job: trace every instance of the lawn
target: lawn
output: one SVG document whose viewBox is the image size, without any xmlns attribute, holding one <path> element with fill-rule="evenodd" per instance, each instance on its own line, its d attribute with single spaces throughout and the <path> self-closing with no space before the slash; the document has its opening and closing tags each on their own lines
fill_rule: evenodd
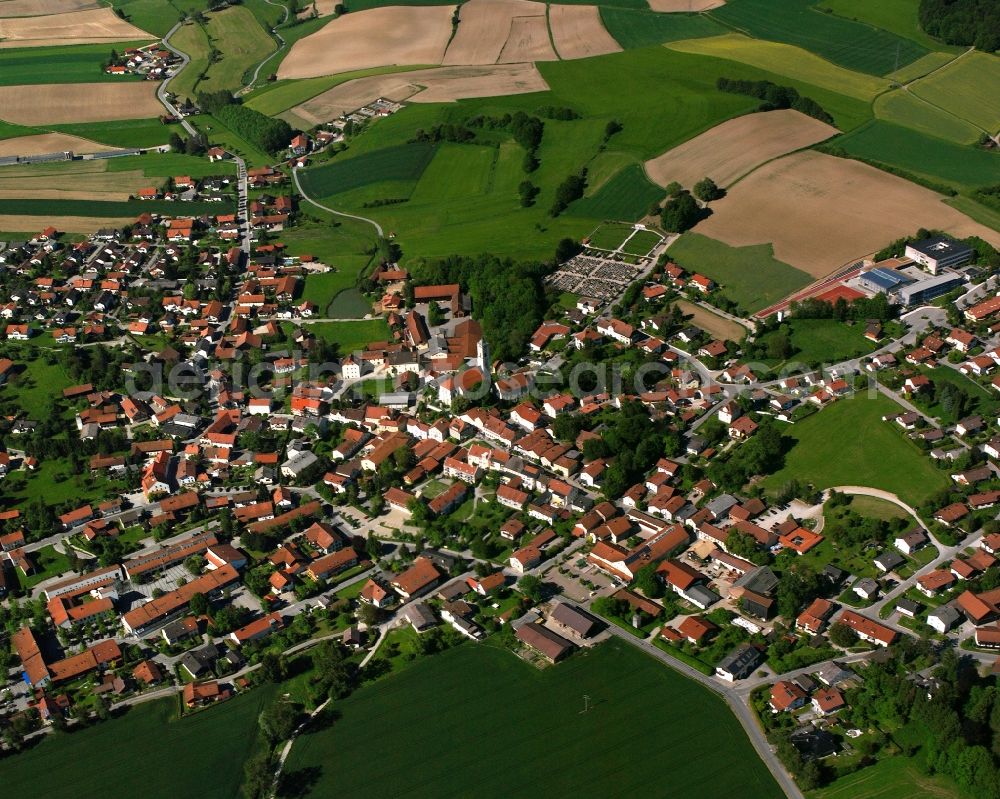
<svg viewBox="0 0 1000 799">
<path fill-rule="evenodd" d="M 0 392 L 5 397 L 12 397 L 26 413 L 35 414 L 48 409 L 56 396 L 61 396 L 61 390 L 75 383 L 59 363 L 49 364 L 45 357 L 32 357 L 24 363 L 24 369 L 10 384 L 5 386 Z"/>
<path fill-rule="evenodd" d="M 883 520 L 891 520 L 899 518 L 911 518 L 907 512 L 893 503 L 874 497 L 858 495 L 851 498 L 848 508 L 862 516 Z"/>
<path fill-rule="evenodd" d="M 613 251 L 619 248 L 632 234 L 634 230 L 633 226 L 620 223 L 606 223 L 599 226 L 589 237 L 589 246 L 597 249 Z"/>
<path fill-rule="evenodd" d="M 865 101 L 871 101 L 875 96 L 889 88 L 890 84 L 888 80 L 864 74 L 839 66 L 801 47 L 774 41 L 761 40 L 735 33 L 692 41 L 681 41 L 671 44 L 669 48 L 680 51 L 728 59 L 808 82 L 824 89 Z"/>
<path fill-rule="evenodd" d="M 875 345 L 864 337 L 864 325 L 857 323 L 851 325 L 832 319 L 797 319 L 793 317 L 782 327 L 788 332 L 793 350 L 792 355 L 786 360 L 785 365 L 801 362 L 810 368 L 826 363 L 834 363 L 871 352 L 875 349 Z M 761 341 L 766 341 L 770 334 L 761 337 Z"/>
<path fill-rule="evenodd" d="M 577 216 L 600 219 L 635 221 L 647 215 L 651 207 L 663 200 L 665 196 L 664 190 L 650 181 L 640 164 L 630 164 L 601 185 L 592 193 L 588 192 L 585 197 L 571 204 L 568 213 Z"/>
<path fill-rule="evenodd" d="M 916 131 L 963 145 L 975 144 L 981 132 L 974 125 L 922 100 L 911 92 L 897 90 L 878 96 L 873 107 L 877 118 L 898 124 Z"/>
<path fill-rule="evenodd" d="M 342 354 L 365 349 L 368 343 L 376 341 L 384 341 L 390 338 L 388 325 L 383 318 L 369 320 L 325 322 L 311 324 L 305 323 L 304 328 L 325 341 L 338 344 Z"/>
<path fill-rule="evenodd" d="M 1000 59 L 990 53 L 972 52 L 924 79 L 912 84 L 910 89 L 914 94 L 979 127 L 994 133 L 1000 128 Z"/>
<path fill-rule="evenodd" d="M 353 157 L 349 155 L 339 157 L 326 164 L 306 170 L 300 176 L 301 183 L 307 194 L 315 198 L 324 198 L 384 181 L 417 181 L 429 166 L 437 149 L 435 145 L 428 143 L 407 143 L 374 151 Z"/>
<path fill-rule="evenodd" d="M 797 45 L 848 69 L 873 75 L 885 75 L 916 60 L 927 53 L 928 49 L 911 40 L 872 26 L 820 11 L 813 4 L 813 0 L 729 0 L 727 4 L 709 13 L 715 19 L 755 37 Z"/>
<path fill-rule="evenodd" d="M 25 796 L 46 796 L 52 799 L 78 799 L 82 796 L 96 796 L 105 792 L 109 775 L 114 775 L 115 792 L 122 796 L 141 796 L 147 799 L 173 799 L 179 796 L 197 796 L 209 799 L 232 799 L 240 794 L 244 762 L 255 749 L 257 720 L 260 711 L 273 694 L 272 688 L 261 688 L 216 707 L 181 719 L 176 719 L 177 698 L 159 700 L 133 707 L 124 717 L 69 734 L 55 734 L 27 752 L 4 760 L 4 789 Z"/>
<path fill-rule="evenodd" d="M 71 565 L 68 557 L 61 552 L 56 551 L 52 544 L 30 553 L 36 565 L 36 572 L 26 577 L 18 570 L 17 577 L 23 589 L 28 589 L 43 581 L 60 575 L 70 570 Z"/>
<path fill-rule="evenodd" d="M 664 14 L 652 12 L 645 4 L 635 8 L 622 7 L 604 4 L 600 5 L 600 14 L 605 27 L 612 36 L 623 48 L 628 49 L 650 46 L 678 40 L 714 36 L 725 33 L 727 29 L 706 15 L 675 13 Z"/>
<path fill-rule="evenodd" d="M 355 220 L 334 217 L 327 221 L 318 221 L 319 217 L 326 216 L 312 206 L 305 205 L 306 212 L 311 215 L 316 214 L 317 220 L 303 220 L 299 225 L 282 231 L 280 238 L 288 253 L 295 256 L 310 255 L 318 262 L 333 267 L 336 271 L 321 274 L 310 274 L 306 280 L 306 291 L 312 282 L 316 287 L 313 292 L 327 292 L 327 304 L 340 292 L 356 285 L 358 276 L 371 260 L 371 251 L 374 246 L 374 231 L 370 225 Z M 324 304 L 314 296 L 307 297 L 325 308 Z"/>
<path fill-rule="evenodd" d="M 649 253 L 663 240 L 661 236 L 652 231 L 644 230 L 640 230 L 635 232 L 623 245 L 623 251 L 634 255 L 645 256 Z"/>
<path fill-rule="evenodd" d="M 671 245 L 668 252 L 672 259 L 689 271 L 703 274 L 721 285 L 723 293 L 750 314 L 769 306 L 812 282 L 813 278 L 808 274 L 774 258 L 772 246 L 768 244 L 743 247 L 733 247 L 696 233 L 686 233 Z"/>
<path fill-rule="evenodd" d="M 977 413 L 987 416 L 995 415 L 1000 404 L 999 400 L 982 386 L 954 369 L 944 365 L 931 368 L 921 367 L 920 371 L 927 375 L 935 384 L 950 383 L 958 387 L 971 398 L 972 404 L 960 413 L 948 412 L 939 404 L 931 404 L 929 398 L 919 396 L 913 401 L 930 415 L 940 419 L 946 423 L 956 423 L 959 417 Z"/>
<path fill-rule="evenodd" d="M 928 495 L 950 485 L 947 476 L 936 468 L 892 423 L 882 421 L 881 416 L 900 412 L 902 408 L 880 394 L 873 398 L 861 393 L 852 397 L 843 399 L 782 431 L 795 440 L 795 446 L 786 454 L 784 468 L 763 480 L 766 488 L 776 490 L 793 479 L 810 482 L 819 489 L 842 485 L 857 485 L 878 488 L 895 493 L 909 505 L 920 505 Z"/>
<path fill-rule="evenodd" d="M 256 17 L 248 8 L 241 6 L 233 6 L 209 15 L 206 31 L 211 44 L 220 54 L 218 59 L 209 65 L 204 78 L 197 85 L 198 91 L 238 90 L 243 84 L 244 75 L 277 49 L 275 41 L 261 26 Z"/>
<path fill-rule="evenodd" d="M 4 498 L 15 502 L 39 499 L 49 505 L 58 506 L 67 505 L 69 510 L 87 502 L 95 502 L 106 498 L 110 489 L 124 485 L 113 483 L 101 475 L 92 475 L 86 468 L 83 474 L 74 475 L 69 460 L 45 460 L 34 471 L 20 470 L 10 473 L 5 479 Z"/>
<path fill-rule="evenodd" d="M 137 75 L 109 75 L 103 69 L 113 49 L 120 53 L 128 48 L 148 44 L 148 41 L 87 45 L 70 45 L 47 47 L 13 48 L 0 50 L 0 86 L 55 83 L 123 82 L 143 79 Z"/>
<path fill-rule="evenodd" d="M 440 797 L 466 796 L 473 784 L 478 797 L 508 797 L 512 786 L 529 786 L 532 795 L 619 796 L 647 789 L 669 773 L 671 796 L 724 796 L 736 792 L 747 799 L 779 798 L 782 793 L 756 755 L 739 726 L 720 698 L 624 643 L 615 640 L 541 672 L 506 651 L 486 645 L 465 645 L 414 663 L 403 672 L 363 688 L 337 706 L 341 716 L 328 728 L 299 737 L 285 766 L 289 774 L 307 770 L 314 778 L 308 795 Z M 379 748 L 371 746 L 366 734 L 375 719 L 393 732 L 393 766 L 384 769 Z M 451 745 L 454 733 L 478 717 L 490 721 L 477 735 L 478 746 Z M 503 779 L 483 779 L 484 751 L 502 756 Z M 581 714 L 586 694 L 591 710 Z M 722 762 L 715 755 L 721 750 L 728 754 Z"/>
<path fill-rule="evenodd" d="M 939 776 L 927 776 L 922 772 L 913 759 L 897 756 L 879 761 L 874 765 L 841 778 L 825 788 L 807 793 L 808 799 L 912 799 L 919 796 L 925 799 L 960 799 L 963 795 L 951 781 Z"/>
</svg>

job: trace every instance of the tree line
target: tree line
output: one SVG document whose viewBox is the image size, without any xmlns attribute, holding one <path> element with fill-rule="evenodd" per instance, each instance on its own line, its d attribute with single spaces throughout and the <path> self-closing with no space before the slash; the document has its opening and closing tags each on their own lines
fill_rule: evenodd
<svg viewBox="0 0 1000 799">
<path fill-rule="evenodd" d="M 986 52 L 993 52 L 1000 49 L 1000 5 L 994 0 L 921 0 L 919 10 L 919 23 L 926 33 L 952 45 L 971 46 Z"/>
<path fill-rule="evenodd" d="M 794 87 L 778 85 L 766 80 L 753 81 L 720 77 L 716 84 L 719 90 L 729 93 L 746 95 L 762 100 L 757 110 L 764 111 L 790 108 L 829 124 L 833 124 L 833 117 L 823 109 L 821 105 L 811 98 L 802 96 Z"/>
</svg>

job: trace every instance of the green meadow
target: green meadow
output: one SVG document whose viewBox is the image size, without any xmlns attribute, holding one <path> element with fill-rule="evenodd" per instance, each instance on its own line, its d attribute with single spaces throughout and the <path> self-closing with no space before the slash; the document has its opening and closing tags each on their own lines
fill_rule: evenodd
<svg viewBox="0 0 1000 799">
<path fill-rule="evenodd" d="M 149 40 L 137 42 L 119 42 L 104 44 L 0 49 L 0 86 L 57 83 L 124 82 L 144 79 L 137 75 L 108 75 L 102 66 L 108 61 L 113 49 L 120 53 L 130 47 L 149 44 Z"/>
</svg>

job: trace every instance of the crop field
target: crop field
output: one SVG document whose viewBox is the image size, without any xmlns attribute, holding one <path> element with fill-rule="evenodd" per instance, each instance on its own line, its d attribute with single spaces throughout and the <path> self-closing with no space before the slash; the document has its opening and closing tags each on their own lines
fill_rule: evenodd
<svg viewBox="0 0 1000 799">
<path fill-rule="evenodd" d="M 105 161 L 107 172 L 129 171 L 133 169 L 141 169 L 147 178 L 151 178 L 153 183 L 161 183 L 155 178 L 165 178 L 178 175 L 187 175 L 194 178 L 236 174 L 236 165 L 233 161 L 209 162 L 206 158 L 178 153 L 146 153 L 140 156 L 118 158 Z"/>
<path fill-rule="evenodd" d="M 944 45 L 923 32 L 918 21 L 918 13 L 919 0 L 879 0 L 875 3 L 868 0 L 821 0 L 817 4 L 817 8 L 822 11 L 828 10 L 839 16 L 864 23 L 891 32 L 915 42 L 931 50 L 943 50 L 960 52 L 961 48 Z"/>
<path fill-rule="evenodd" d="M 929 50 L 915 42 L 878 28 L 819 11 L 813 5 L 814 0 L 729 0 L 725 5 L 710 12 L 713 17 L 754 37 L 797 45 L 848 69 L 873 75 L 884 75 L 925 55 Z"/>
<path fill-rule="evenodd" d="M 889 78 L 901 84 L 905 84 L 924 76 L 952 61 L 956 56 L 951 53 L 933 51 L 914 62 L 889 74 Z"/>
<path fill-rule="evenodd" d="M 420 177 L 411 197 L 414 202 L 443 200 L 448 201 L 479 196 L 487 191 L 498 154 L 497 148 L 482 146 L 444 143 L 437 148 L 432 158 Z"/>
<path fill-rule="evenodd" d="M 327 164 L 308 170 L 302 174 L 300 179 L 307 194 L 314 197 L 326 197 L 386 180 L 417 181 L 434 158 L 436 147 L 428 143 L 413 143 L 384 149 L 342 160 L 336 159 Z"/>
<path fill-rule="evenodd" d="M 352 13 L 334 20 L 313 34 L 295 43 L 277 68 L 279 78 L 307 78 L 393 64 L 440 64 L 452 33 L 451 15 L 455 6 L 401 6 L 374 9 Z M 372 40 L 380 41 L 380 47 L 371 47 Z"/>
<path fill-rule="evenodd" d="M 0 140 L 0 156 L 24 156 L 55 153 L 69 151 L 76 153 L 91 153 L 106 149 L 106 146 L 89 140 L 60 133 L 46 133 Z M 0 172 L 0 182 L 4 175 Z"/>
<path fill-rule="evenodd" d="M 618 51 L 622 49 L 616 41 L 605 29 L 597 6 L 554 4 L 549 6 L 548 18 L 551 35 L 557 52 L 561 59 L 584 58 Z"/>
<path fill-rule="evenodd" d="M 107 121 L 123 119 L 146 119 L 158 116 L 162 108 L 155 95 L 155 85 L 150 81 L 134 82 L 130 81 L 118 84 L 102 83 L 85 83 L 69 84 L 55 83 L 32 85 L 0 86 L 0 111 L 7 122 L 23 125 L 41 125 Z"/>
<path fill-rule="evenodd" d="M 772 243 L 775 257 L 818 278 L 823 277 L 921 226 L 944 230 L 962 238 L 973 234 L 1000 245 L 1000 235 L 963 215 L 949 210 L 937 193 L 857 161 L 806 151 L 767 163 L 729 189 L 727 196 L 713 204 L 713 215 L 698 224 L 696 231 L 734 246 Z"/>
<path fill-rule="evenodd" d="M 0 214 L 0 230 L 30 232 L 30 236 L 37 235 L 38 231 L 52 225 L 60 232 L 90 234 L 104 227 L 119 227 L 136 222 L 134 215 L 123 217 L 65 216 L 55 216 L 50 214 L 40 217 L 22 213 Z"/>
<path fill-rule="evenodd" d="M 172 132 L 181 132 L 181 125 L 164 125 L 156 118 L 149 119 L 119 120 L 110 124 L 106 122 L 53 125 L 46 126 L 55 131 L 98 141 L 111 147 L 128 148 L 151 148 L 167 143 Z"/>
<path fill-rule="evenodd" d="M 209 40 L 214 48 L 220 52 L 220 59 L 209 65 L 205 77 L 197 86 L 199 91 L 236 90 L 242 86 L 244 74 L 250 70 L 276 49 L 275 41 L 261 26 L 254 14 L 245 6 L 233 6 L 210 14 L 206 28 Z"/>
<path fill-rule="evenodd" d="M 605 27 L 622 47 L 627 49 L 650 46 L 672 41 L 714 36 L 725 33 L 727 29 L 707 16 L 700 14 L 665 14 L 652 12 L 647 8 L 633 8 L 613 6 L 602 3 L 600 7 L 600 13 Z"/>
<path fill-rule="evenodd" d="M 572 204 L 568 212 L 573 215 L 591 218 L 624 220 L 629 221 L 638 220 L 647 214 L 651 206 L 664 199 L 664 190 L 650 182 L 640 165 L 632 164 L 623 169 L 597 188 L 597 190 Z"/>
<path fill-rule="evenodd" d="M 911 85 L 910 90 L 918 96 L 973 124 L 995 135 L 1000 129 L 1000 58 L 986 53 L 972 52 L 957 59 L 939 71 Z"/>
<path fill-rule="evenodd" d="M 971 188 L 1000 183 L 1000 158 L 996 153 L 947 141 L 887 122 L 878 121 L 839 138 L 835 144 L 853 156 L 880 162 L 959 188 Z"/>
<path fill-rule="evenodd" d="M 109 44 L 75 45 L 37 48 L 0 49 L 0 85 L 37 84 L 51 83 L 122 82 L 141 80 L 139 75 L 110 75 L 104 72 L 103 67 L 113 48 L 119 52 L 127 48 L 147 43 L 140 41 Z"/>
<path fill-rule="evenodd" d="M 920 99 L 911 92 L 905 91 L 891 91 L 876 98 L 873 108 L 878 119 L 896 123 L 919 132 L 965 145 L 973 144 L 977 141 L 981 132 L 976 126 Z"/>
<path fill-rule="evenodd" d="M 534 793 L 586 797 L 621 795 L 643 790 L 665 773 L 671 774 L 671 792 L 679 796 L 723 796 L 735 791 L 747 799 L 776 799 L 783 794 L 755 754 L 737 722 L 719 698 L 621 641 L 611 641 L 540 672 L 506 651 L 485 644 L 460 646 L 438 656 L 417 662 L 401 673 L 363 688 L 337 706 L 342 716 L 326 729 L 302 735 L 293 747 L 286 767 L 289 773 L 308 770 L 316 777 L 307 796 L 356 795 L 372 791 L 385 796 L 438 797 L 463 795 L 471 784 L 484 799 L 509 796 L 509 785 L 531 785 Z M 493 751 L 503 752 L 505 780 L 482 779 L 481 751 L 475 747 L 441 746 L 435 750 L 436 768 L 426 769 L 427 741 L 442 741 L 473 718 L 491 719 L 482 741 Z M 393 730 L 395 744 L 393 768 L 378 768 L 378 753 L 364 737 L 374 718 Z M 611 740 L 602 731 L 628 727 L 631 735 Z M 730 769 L 711 759 L 717 751 L 727 751 Z M 581 715 L 584 693 L 591 697 L 592 710 Z M 427 713 L 426 696 L 435 695 L 434 711 Z"/>
<path fill-rule="evenodd" d="M 491 64 L 498 62 L 510 36 L 514 20 L 523 17 L 538 17 L 544 27 L 546 10 L 544 5 L 526 0 L 468 0 L 459 7 L 460 22 L 449 44 L 441 62 L 446 65 Z"/>
<path fill-rule="evenodd" d="M 99 3 L 94 0 L 0 0 L 0 17 L 38 16 L 63 13 L 99 7 Z"/>
<path fill-rule="evenodd" d="M 901 407 L 881 395 L 871 398 L 863 393 L 843 399 L 798 423 L 783 429 L 784 434 L 795 438 L 795 445 L 786 455 L 783 469 L 765 478 L 764 487 L 776 490 L 793 479 L 810 482 L 818 489 L 841 485 L 858 485 L 878 488 L 895 493 L 907 504 L 920 505 L 929 494 L 947 487 L 949 481 L 945 473 L 938 470 L 895 425 L 881 421 L 881 416 L 899 412 Z"/>
<path fill-rule="evenodd" d="M 0 18 L 0 49 L 81 44 L 119 43 L 150 39 L 146 32 L 117 17 L 109 7 L 98 8 L 45 16 Z"/>
<path fill-rule="evenodd" d="M 176 698 L 153 701 L 130 709 L 124 717 L 68 735 L 53 735 L 29 751 L 4 761 L 4 786 L 23 795 L 44 795 L 57 799 L 71 799 L 103 792 L 109 775 L 114 773 L 116 788 L 123 795 L 162 799 L 196 795 L 214 799 L 231 799 L 238 794 L 243 775 L 242 765 L 254 749 L 257 717 L 274 690 L 262 688 L 203 712 L 176 720 Z M 134 768 L 137 758 L 142 759 L 142 769 Z M 51 768 L 53 761 L 61 764 L 59 768 Z M 155 739 L 157 746 L 145 745 Z"/>
<path fill-rule="evenodd" d="M 881 760 L 874 765 L 841 778 L 824 788 L 806 793 L 809 799 L 910 799 L 917 796 L 927 799 L 960 799 L 964 796 L 953 783 L 941 776 L 929 776 L 923 773 L 920 767 L 913 759 L 900 756 L 895 756 Z"/>
<path fill-rule="evenodd" d="M 182 204 L 168 201 L 94 201 L 74 199 L 24 199 L 20 200 L 0 199 L 0 215 L 22 214 L 40 216 L 85 216 L 115 218 L 129 217 L 133 219 L 145 211 L 162 214 L 213 215 L 232 211 L 231 207 L 223 203 L 191 202 Z"/>
<path fill-rule="evenodd" d="M 725 122 L 647 162 L 645 168 L 650 178 L 663 187 L 675 181 L 689 188 L 706 176 L 710 177 L 720 186 L 728 186 L 762 164 L 780 156 L 805 148 L 829 138 L 837 133 L 836 129 L 825 123 L 789 109 L 745 115 Z"/>
<path fill-rule="evenodd" d="M 672 42 L 668 46 L 674 50 L 728 59 L 753 66 L 810 83 L 824 89 L 861 100 L 870 101 L 878 94 L 888 89 L 890 84 L 888 80 L 861 73 L 839 66 L 801 47 L 779 42 L 754 39 L 735 32 L 725 35 L 702 39 Z"/>
<path fill-rule="evenodd" d="M 708 237 L 688 232 L 671 245 L 668 251 L 669 257 L 689 271 L 703 274 L 721 285 L 723 293 L 749 314 L 769 306 L 809 284 L 813 280 L 810 275 L 776 259 L 769 244 L 745 247 L 732 247 Z"/>
</svg>

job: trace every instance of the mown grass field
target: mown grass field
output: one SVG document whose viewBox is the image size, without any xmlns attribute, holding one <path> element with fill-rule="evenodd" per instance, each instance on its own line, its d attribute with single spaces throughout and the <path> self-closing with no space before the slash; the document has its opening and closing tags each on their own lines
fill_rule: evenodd
<svg viewBox="0 0 1000 799">
<path fill-rule="evenodd" d="M 972 52 L 956 60 L 937 72 L 911 85 L 910 90 L 918 96 L 973 124 L 994 134 L 1000 129 L 1000 58 L 988 53 Z"/>
<path fill-rule="evenodd" d="M 783 433 L 796 441 L 795 446 L 786 454 L 784 468 L 764 479 L 763 486 L 776 491 L 793 479 L 811 483 L 818 489 L 841 485 L 858 485 L 882 489 L 895 493 L 905 502 L 913 506 L 920 505 L 928 495 L 950 485 L 947 475 L 933 466 L 928 458 L 891 423 L 882 421 L 881 416 L 901 412 L 900 406 L 881 395 L 871 398 L 863 393 L 841 400 L 796 424 L 783 428 Z"/>
<path fill-rule="evenodd" d="M 664 199 L 665 194 L 663 189 L 649 181 L 641 165 L 631 164 L 603 183 L 592 193 L 588 192 L 586 196 L 570 205 L 568 213 L 589 218 L 597 218 L 635 221 L 645 216 L 653 205 Z"/>
<path fill-rule="evenodd" d="M 35 414 L 50 408 L 56 396 L 60 396 L 63 389 L 73 385 L 73 381 L 59 363 L 49 364 L 45 357 L 32 357 L 17 365 L 24 366 L 11 381 L 0 388 L 0 397 L 12 397 L 25 412 Z"/>
<path fill-rule="evenodd" d="M 337 344 L 342 354 L 366 349 L 368 343 L 378 341 L 385 341 L 390 339 L 390 333 L 387 323 L 381 318 L 368 320 L 324 322 L 302 325 L 305 329 L 327 342 Z"/>
<path fill-rule="evenodd" d="M 623 246 L 623 251 L 634 255 L 643 256 L 647 255 L 654 247 L 660 243 L 662 237 L 651 231 L 640 230 L 635 232 Z"/>
<path fill-rule="evenodd" d="M 589 245 L 597 249 L 608 250 L 615 250 L 625 242 L 633 232 L 634 228 L 630 225 L 619 223 L 610 222 L 601 225 L 589 235 Z"/>
<path fill-rule="evenodd" d="M 875 345 L 863 336 L 864 326 L 859 324 L 850 325 L 831 319 L 797 319 L 793 317 L 786 325 L 794 352 L 785 363 L 802 363 L 809 365 L 838 362 L 869 353 L 875 349 Z M 774 333 L 759 337 L 762 342 L 766 342 L 768 337 Z"/>
<path fill-rule="evenodd" d="M 413 664 L 402 673 L 363 688 L 337 707 L 342 716 L 326 729 L 299 737 L 286 764 L 288 774 L 308 770 L 314 777 L 308 797 L 376 795 L 441 798 L 467 795 L 470 789 L 485 799 L 509 796 L 513 786 L 529 787 L 532 795 L 617 796 L 647 790 L 650 783 L 670 774 L 671 796 L 725 796 L 737 792 L 746 799 L 778 799 L 781 791 L 754 752 L 738 723 L 718 697 L 622 642 L 612 641 L 541 672 L 504 650 L 487 645 L 464 645 Z M 393 732 L 393 767 L 380 767 L 382 753 L 366 736 L 374 720 Z M 488 719 L 474 746 L 450 745 L 455 730 L 467 727 L 472 719 Z M 496 752 L 503 760 L 504 779 L 483 779 L 484 751 Z M 589 695 L 591 709 L 583 714 L 583 694 Z M 608 735 L 608 731 L 628 729 L 628 735 Z M 428 742 L 433 742 L 433 760 L 428 760 Z M 724 761 L 716 758 L 719 751 L 728 752 Z"/>
<path fill-rule="evenodd" d="M 161 37 L 167 33 L 177 20 L 181 11 L 190 13 L 199 10 L 205 11 L 205 4 L 196 0 L 114 0 L 113 4 L 116 9 L 120 8 L 125 13 L 127 20 L 136 26 L 157 36 Z"/>
<path fill-rule="evenodd" d="M 664 14 L 652 12 L 645 3 L 638 7 L 630 7 L 601 4 L 600 9 L 601 18 L 607 30 L 623 48 L 628 49 L 650 46 L 678 40 L 714 36 L 725 33 L 727 29 L 706 15 L 676 13 Z"/>
<path fill-rule="evenodd" d="M 180 73 L 170 80 L 169 91 L 178 96 L 194 100 L 199 83 L 208 69 L 211 44 L 206 29 L 200 24 L 188 21 L 172 34 L 170 41 L 175 47 L 189 56 L 191 61 Z"/>
<path fill-rule="evenodd" d="M 912 40 L 869 25 L 819 11 L 813 4 L 814 0 L 729 0 L 725 5 L 710 12 L 711 16 L 739 30 L 743 30 L 755 37 L 797 45 L 846 68 L 873 75 L 884 75 L 925 55 L 929 51 Z"/>
<path fill-rule="evenodd" d="M 981 131 L 972 124 L 921 100 L 911 92 L 903 91 L 891 91 L 876 98 L 873 107 L 877 118 L 902 125 L 922 133 L 955 142 L 962 145 L 968 145 L 977 142 Z"/>
<path fill-rule="evenodd" d="M 772 245 L 761 245 L 736 248 L 690 231 L 673 243 L 668 251 L 670 257 L 690 272 L 697 272 L 711 278 L 722 286 L 722 292 L 749 314 L 767 307 L 813 281 L 808 274 L 774 258 Z"/>
<path fill-rule="evenodd" d="M 841 778 L 824 788 L 807 793 L 808 799 L 912 799 L 917 796 L 926 799 L 960 799 L 963 795 L 951 781 L 939 776 L 926 776 L 913 759 L 897 756 L 882 760 L 874 765 Z"/>
<path fill-rule="evenodd" d="M 854 71 L 835 64 L 800 46 L 779 42 L 756 39 L 737 33 L 700 40 L 674 42 L 669 45 L 673 50 L 729 59 L 813 84 L 824 89 L 865 101 L 870 101 L 878 94 L 888 89 L 891 84 L 888 80 Z"/>
<path fill-rule="evenodd" d="M 178 796 L 201 796 L 210 799 L 231 799 L 239 795 L 244 763 L 255 747 L 257 718 L 264 704 L 273 696 L 273 689 L 261 688 L 212 709 L 177 720 L 176 716 L 177 698 L 159 700 L 134 707 L 124 717 L 70 734 L 54 734 L 30 751 L 4 760 L 4 788 L 25 796 L 45 795 L 54 799 L 77 799 L 104 793 L 113 774 L 115 792 L 123 796 L 142 796 L 148 799 L 173 799 Z"/>
<path fill-rule="evenodd" d="M 163 178 L 184 175 L 196 178 L 236 174 L 236 164 L 232 161 L 210 162 L 206 158 L 178 153 L 146 153 L 140 156 L 112 159 L 107 161 L 107 172 L 115 172 L 141 168 L 146 176 Z"/>
<path fill-rule="evenodd" d="M 243 84 L 244 75 L 277 49 L 275 41 L 263 28 L 257 18 L 248 8 L 241 6 L 232 6 L 221 11 L 210 14 L 206 28 L 210 44 L 221 53 L 218 60 L 208 66 L 205 76 L 196 87 L 200 91 L 238 90 Z"/>
<path fill-rule="evenodd" d="M 113 49 L 120 53 L 128 48 L 150 43 L 147 41 L 108 44 L 0 49 L 0 86 L 53 83 L 104 82 L 120 82 L 143 79 L 136 75 L 115 76 L 105 73 L 103 65 L 108 59 Z"/>
<path fill-rule="evenodd" d="M 1000 184 L 1000 157 L 996 153 L 970 146 L 957 144 L 888 122 L 880 120 L 837 139 L 834 145 L 843 149 L 850 155 L 891 165 L 954 187 L 958 190 Z"/>
</svg>

